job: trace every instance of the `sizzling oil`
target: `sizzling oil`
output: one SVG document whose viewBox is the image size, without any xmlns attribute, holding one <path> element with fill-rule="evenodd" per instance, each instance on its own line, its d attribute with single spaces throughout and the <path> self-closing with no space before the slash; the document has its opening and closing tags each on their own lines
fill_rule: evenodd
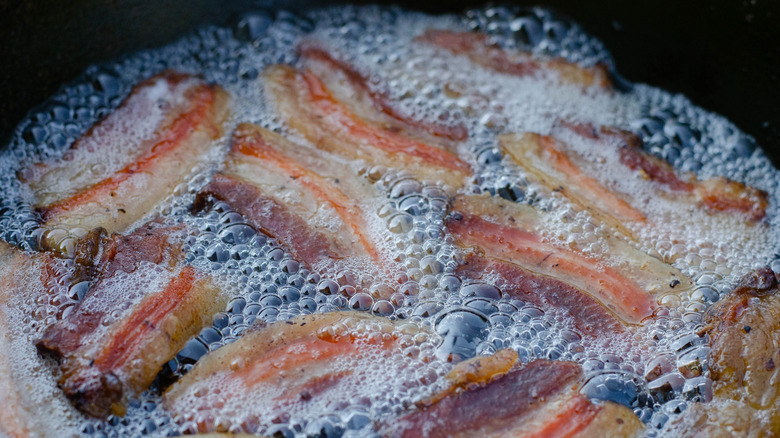
<svg viewBox="0 0 780 438">
<path fill-rule="evenodd" d="M 399 170 L 346 161 L 344 169 L 374 183 L 383 196 L 374 203 L 371 227 L 405 269 L 401 279 L 354 264 L 336 272 L 312 273 L 290 258 L 276 242 L 258 233 L 222 202 L 201 216 L 189 213 L 196 192 L 208 182 L 226 152 L 227 137 L 220 140 L 190 178 L 152 213 L 191 226 L 185 245 L 188 262 L 211 273 L 230 299 L 228 306 L 161 371 L 155 386 L 138 400 L 132 400 L 126 416 L 95 422 L 72 409 L 57 390 L 51 364 L 39 360 L 28 341 L 10 346 L 19 357 L 19 368 L 41 397 L 51 397 L 65 416 L 52 415 L 44 428 L 62 435 L 125 436 L 170 436 L 193 431 L 193 418 L 172 418 L 160 404 L 160 389 L 188 371 L 201 356 L 238 339 L 255 321 L 274 322 L 304 314 L 353 309 L 407 322 L 427 335 L 403 343 L 408 353 L 397 363 L 379 365 L 355 391 L 362 396 L 353 403 L 293 409 L 289 418 L 256 432 L 284 436 L 364 436 L 374 434 L 370 419 L 389 419 L 440 384 L 452 365 L 447 358 L 486 355 L 511 346 L 524 362 L 537 358 L 577 361 L 587 374 L 583 392 L 594 399 L 610 400 L 628 406 L 647 424 L 650 437 L 712 389 L 706 372 L 707 340 L 696 335 L 705 308 L 731 290 L 745 272 L 768 264 L 778 270 L 777 215 L 773 208 L 767 218 L 768 230 L 740 228 L 726 219 L 680 212 L 663 201 L 651 201 L 658 227 L 638 230 L 640 249 L 675 265 L 695 283 L 688 291 L 657 299 L 670 309 L 620 339 L 584 340 L 569 319 L 552 309 L 540 309 L 504 294 L 488 278 L 470 283 L 453 274 L 464 254 L 445 230 L 444 221 L 454 189 L 432 181 L 419 181 Z M 686 99 L 642 84 L 619 83 L 623 91 L 607 93 L 565 85 L 549 80 L 500 75 L 412 40 L 430 27 L 488 32 L 501 47 L 530 51 L 539 56 L 559 56 L 587 66 L 603 63 L 615 69 L 606 49 L 575 25 L 542 10 L 491 8 L 435 17 L 395 9 L 342 7 L 297 15 L 286 12 L 245 14 L 230 28 L 207 27 L 166 47 L 133 54 L 110 64 L 89 68 L 82 78 L 66 86 L 22 122 L 0 161 L 0 184 L 5 187 L 0 206 L 1 238 L 23 249 L 34 250 L 45 233 L 69 234 L 67 230 L 43 230 L 30 204 L 32 196 L 17 176 L 29 163 L 58 159 L 81 134 L 116 108 L 134 84 L 167 68 L 200 75 L 227 88 L 233 98 L 227 136 L 239 122 L 251 122 L 297 138 L 279 119 L 264 92 L 261 72 L 275 63 L 299 64 L 294 48 L 304 38 L 315 38 L 334 48 L 370 79 L 371 86 L 387 93 L 402 112 L 423 121 L 466 126 L 470 134 L 458 154 L 477 169 L 465 192 L 485 192 L 545 211 L 547 240 L 606 258 L 604 239 L 613 233 L 557 194 L 545 191 L 499 153 L 496 135 L 507 132 L 549 132 L 557 119 L 570 119 L 631 130 L 642 137 L 646 149 L 682 170 L 695 172 L 700 179 L 719 174 L 768 191 L 772 207 L 778 204 L 779 174 L 752 140 L 723 118 L 699 109 Z M 18 307 L 10 317 L 30 341 L 83 297 L 85 285 L 79 284 Z M 690 363 L 704 368 L 704 373 L 681 373 Z M 358 293 L 348 285 L 357 282 L 375 293 Z M 640 195 L 641 188 L 627 184 L 620 189 Z M 231 418 L 214 419 L 231 430 Z M 62 272 L 68 273 L 69 261 L 61 261 Z M 127 288 L 119 279 L 116 288 Z"/>
</svg>

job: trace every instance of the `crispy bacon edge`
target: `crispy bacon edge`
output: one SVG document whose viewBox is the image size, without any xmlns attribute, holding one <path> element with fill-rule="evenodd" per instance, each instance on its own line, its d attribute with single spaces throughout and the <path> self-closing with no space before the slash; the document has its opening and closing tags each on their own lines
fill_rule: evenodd
<svg viewBox="0 0 780 438">
<path fill-rule="evenodd" d="M 146 214 L 151 207 L 167 195 L 178 180 L 184 177 L 195 164 L 197 159 L 207 146 L 223 132 L 221 126 L 227 115 L 228 94 L 218 86 L 201 83 L 186 91 L 189 96 L 186 109 L 169 125 L 164 127 L 158 132 L 150 151 L 108 178 L 93 185 L 72 196 L 38 208 L 47 227 L 82 219 L 93 228 L 101 226 L 112 232 L 121 231 Z M 145 198 L 146 202 L 131 205 L 125 204 L 117 196 L 119 190 L 129 190 L 135 195 Z M 184 81 L 189 75 L 169 71 L 158 76 L 173 84 Z M 144 175 L 154 178 L 153 184 L 134 186 Z M 156 77 L 137 85 L 136 90 L 149 85 Z"/>
<path fill-rule="evenodd" d="M 780 297 L 777 274 L 766 266 L 749 273 L 742 278 L 737 288 L 710 307 L 705 313 L 700 334 L 709 336 L 709 354 L 705 366 L 697 372 L 708 371 L 713 384 L 700 387 L 698 397 L 702 403 L 692 403 L 685 414 L 671 420 L 661 432 L 665 434 L 683 436 L 777 436 L 780 432 L 780 401 L 777 396 L 780 389 L 780 383 L 777 379 L 777 365 L 780 360 L 780 342 L 776 336 L 780 325 Z"/>
<path fill-rule="evenodd" d="M 219 290 L 204 276 L 191 267 L 185 267 L 162 291 L 148 297 L 136 306 L 131 314 L 114 329 L 97 356 L 91 359 L 87 367 L 81 364 L 73 368 L 67 367 L 64 371 L 61 384 L 65 393 L 79 410 L 95 417 L 105 417 L 110 413 L 124 415 L 127 396 L 138 395 L 150 386 L 162 366 L 184 347 L 187 340 L 198 333 L 207 323 L 207 319 L 224 307 Z"/>
</svg>

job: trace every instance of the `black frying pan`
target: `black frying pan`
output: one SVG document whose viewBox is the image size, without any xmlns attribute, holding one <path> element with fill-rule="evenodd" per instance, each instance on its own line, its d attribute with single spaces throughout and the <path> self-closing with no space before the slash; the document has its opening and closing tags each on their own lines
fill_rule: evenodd
<svg viewBox="0 0 780 438">
<path fill-rule="evenodd" d="M 578 21 L 587 31 L 601 39 L 614 56 L 619 73 L 631 81 L 644 82 L 687 95 L 698 105 L 724 115 L 757 140 L 769 154 L 776 165 L 780 163 L 780 25 L 780 4 L 766 0 L 694 1 L 659 0 L 648 2 L 613 0 L 594 2 L 550 0 L 543 3 Z M 267 1 L 165 0 L 150 1 L 130 0 L 58 0 L 16 1 L 0 0 L 0 145 L 4 144 L 15 126 L 29 110 L 42 102 L 62 84 L 75 78 L 90 64 L 109 60 L 127 52 L 158 46 L 173 41 L 193 28 L 206 23 L 227 24 L 243 10 L 282 5 L 292 11 L 336 3 L 299 0 L 282 2 Z M 454 12 L 483 4 L 472 0 L 457 0 L 426 2 L 402 0 L 394 2 L 376 1 L 370 3 L 393 3 L 431 13 Z M 535 1 L 516 3 L 539 4 Z"/>
</svg>

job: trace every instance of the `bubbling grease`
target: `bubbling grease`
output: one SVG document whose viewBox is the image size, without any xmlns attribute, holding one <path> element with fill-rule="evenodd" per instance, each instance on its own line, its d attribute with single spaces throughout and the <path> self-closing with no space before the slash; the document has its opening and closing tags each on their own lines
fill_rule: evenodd
<svg viewBox="0 0 780 438">
<path fill-rule="evenodd" d="M 514 348 L 523 362 L 538 358 L 575 361 L 582 365 L 586 376 L 582 392 L 591 398 L 614 401 L 632 408 L 654 436 L 667 421 L 712 391 L 706 370 L 706 339 L 696 335 L 705 308 L 733 289 L 737 280 L 749 270 L 768 264 L 778 271 L 778 217 L 773 206 L 766 219 L 769 229 L 744 231 L 726 219 L 668 211 L 671 220 L 640 232 L 638 248 L 672 264 L 695 281 L 691 290 L 658 299 L 667 308 L 645 324 L 613 339 L 586 339 L 571 320 L 554 309 L 541 309 L 502 293 L 491 276 L 472 282 L 453 274 L 466 255 L 445 231 L 444 222 L 455 189 L 433 181 L 421 181 L 396 169 L 350 162 L 344 169 L 375 184 L 382 196 L 373 201 L 370 226 L 404 269 L 400 275 L 348 262 L 332 272 L 315 272 L 293 260 L 277 242 L 257 232 L 223 202 L 198 215 L 189 211 L 196 194 L 218 169 L 234 126 L 244 121 L 258 124 L 305 143 L 285 126 L 264 93 L 261 71 L 275 63 L 300 65 L 295 48 L 303 38 L 317 39 L 368 78 L 370 86 L 387 95 L 401 113 L 425 122 L 465 126 L 470 134 L 457 151 L 476 171 L 463 193 L 487 193 L 548 212 L 545 239 L 598 256 L 604 254 L 603 240 L 614 232 L 565 200 L 535 184 L 500 154 L 496 138 L 499 133 L 530 131 L 549 134 L 557 120 L 567 119 L 630 130 L 642 137 L 646 150 L 684 171 L 695 172 L 700 179 L 721 174 L 769 192 L 770 206 L 777 205 L 780 176 L 754 141 L 721 117 L 702 110 L 685 98 L 616 77 L 618 92 L 608 93 L 559 84 L 549 79 L 521 78 L 498 74 L 413 40 L 429 28 L 487 32 L 500 47 L 562 58 L 588 66 L 603 64 L 614 72 L 614 63 L 601 43 L 584 33 L 579 26 L 542 9 L 488 8 L 436 17 L 390 8 L 345 6 L 298 15 L 283 11 L 246 13 L 231 28 L 205 27 L 166 47 L 133 54 L 109 64 L 89 68 L 81 78 L 63 88 L 23 120 L 0 161 L 0 237 L 23 250 L 36 250 L 43 233 L 60 233 L 67 244 L 68 230 L 43 230 L 31 204 L 32 195 L 18 177 L 30 163 L 57 159 L 93 124 L 117 108 L 134 84 L 167 68 L 197 74 L 224 87 L 232 97 L 226 137 L 219 140 L 188 180 L 146 217 L 160 214 L 190 230 L 183 243 L 187 262 L 210 273 L 230 300 L 225 310 L 162 369 L 152 389 L 130 403 L 126 417 L 98 421 L 86 418 L 68 406 L 61 395 L 55 398 L 66 414 L 45 419 L 46 430 L 95 436 L 168 436 L 193 432 L 191 419 L 173 418 L 161 405 L 161 390 L 191 369 L 201 356 L 239 339 L 252 324 L 289 320 L 299 315 L 350 309 L 408 322 L 426 335 L 403 342 L 403 360 L 366 373 L 361 387 L 348 389 L 361 396 L 349 405 L 299 406 L 294 415 L 256 432 L 281 436 L 371 436 L 373 420 L 388 420 L 442 385 L 452 359 L 488 355 L 502 348 Z M 57 392 L 47 364 L 37 357 L 29 344 L 84 296 L 86 284 L 70 287 L 56 286 L 38 300 L 12 309 L 13 330 L 26 341 L 11 345 L 37 397 Z M 69 260 L 58 261 L 61 280 L 73 270 Z M 667 212 L 668 204 L 650 200 L 653 211 Z M 389 369 L 400 374 L 397 381 L 382 382 Z M 231 431 L 232 418 L 213 419 Z M 362 285 L 367 292 L 357 292 L 353 285 Z M 360 362 L 371 360 L 369 350 Z"/>
</svg>

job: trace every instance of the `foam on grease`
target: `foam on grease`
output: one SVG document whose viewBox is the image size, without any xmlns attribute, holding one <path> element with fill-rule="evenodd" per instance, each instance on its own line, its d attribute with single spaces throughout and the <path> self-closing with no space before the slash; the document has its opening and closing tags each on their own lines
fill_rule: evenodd
<svg viewBox="0 0 780 438">
<path fill-rule="evenodd" d="M 520 78 L 497 74 L 454 55 L 414 41 L 427 28 L 482 31 L 508 50 L 528 50 L 541 57 L 558 56 L 586 65 L 614 65 L 605 48 L 574 24 L 541 9 L 487 8 L 456 15 L 433 17 L 392 8 L 339 7 L 298 15 L 285 12 L 244 14 L 232 28 L 206 27 L 164 48 L 131 54 L 111 64 L 89 68 L 81 78 L 63 88 L 23 120 L 0 161 L 0 237 L 21 249 L 34 250 L 43 232 L 31 204 L 32 193 L 16 176 L 33 162 L 56 159 L 94 123 L 117 108 L 134 84 L 167 68 L 197 74 L 226 88 L 233 98 L 225 134 L 185 183 L 175 188 L 172 196 L 147 217 L 159 214 L 187 225 L 187 262 L 211 273 L 230 300 L 227 307 L 163 369 L 153 390 L 130 402 L 127 416 L 91 421 L 63 403 L 63 428 L 97 436 L 165 436 L 191 432 L 192 423 L 172 419 L 160 405 L 160 389 L 189 370 L 202 355 L 238 339 L 255 321 L 275 322 L 306 314 L 349 308 L 409 322 L 433 333 L 406 345 L 404 360 L 365 374 L 364 385 L 348 389 L 367 398 L 341 406 L 296 407 L 295 415 L 259 432 L 284 436 L 372 434 L 371 420 L 390 418 L 437 386 L 452 365 L 447 359 L 487 354 L 506 347 L 515 348 L 523 361 L 542 358 L 578 361 L 586 371 L 584 394 L 630 406 L 649 426 L 649 435 L 710 391 L 703 339 L 696 335 L 705 308 L 730 290 L 749 269 L 768 264 L 778 269 L 778 173 L 754 141 L 721 117 L 699 109 L 686 99 L 646 85 L 618 82 L 622 92 L 607 93 L 559 84 L 553 79 Z M 271 110 L 260 78 L 264 67 L 277 63 L 299 64 L 294 49 L 302 37 L 318 39 L 370 79 L 370 86 L 387 95 L 399 111 L 422 121 L 465 126 L 471 135 L 458 151 L 477 171 L 463 192 L 480 192 L 531 205 L 547 213 L 547 240 L 603 256 L 603 240 L 613 232 L 560 197 L 528 182 L 522 171 L 502 157 L 495 140 L 498 133 L 531 131 L 547 134 L 560 119 L 629 129 L 642 137 L 648 151 L 703 179 L 719 174 L 768 191 L 771 207 L 766 230 L 739 228 L 736 221 L 699 214 L 680 214 L 663 202 L 647 199 L 661 218 L 672 218 L 641 234 L 639 248 L 673 264 L 694 280 L 694 287 L 678 296 L 658 297 L 669 309 L 622 339 L 588 341 L 565 316 L 512 299 L 492 286 L 493 276 L 471 283 L 452 274 L 464 255 L 442 226 L 454 191 L 434 181 L 418 181 L 399 170 L 350 162 L 346 169 L 375 184 L 381 194 L 372 204 L 370 225 L 402 267 L 402 273 L 378 272 L 352 261 L 331 272 L 314 272 L 293 259 L 272 239 L 258 233 L 226 205 L 218 202 L 211 210 L 195 216 L 189 211 L 196 192 L 207 183 L 224 156 L 232 129 L 239 122 L 255 123 L 298 139 Z M 84 284 L 70 289 L 60 286 L 11 312 L 24 340 L 31 340 L 83 297 Z M 56 394 L 54 380 L 43 373 L 29 378 L 36 394 Z M 17 342 L 19 362 L 36 369 L 44 366 L 26 342 Z M 64 279 L 74 267 L 60 260 L 58 277 Z M 228 426 L 241 423 L 236 417 L 212 420 Z M 626 185 L 625 190 L 635 193 L 642 187 Z M 398 382 L 384 382 L 387 375 L 397 376 Z M 703 373 L 689 373 L 697 362 Z M 349 288 L 357 282 L 366 292 Z"/>
</svg>

